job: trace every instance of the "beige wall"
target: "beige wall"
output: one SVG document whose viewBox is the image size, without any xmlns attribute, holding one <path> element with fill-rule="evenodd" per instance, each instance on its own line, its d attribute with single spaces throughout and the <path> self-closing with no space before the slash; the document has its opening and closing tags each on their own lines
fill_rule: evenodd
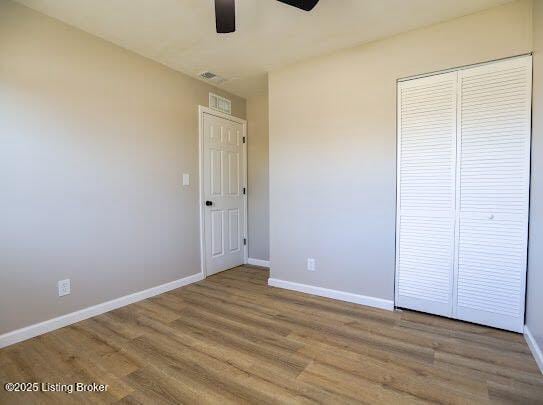
<svg viewBox="0 0 543 405">
<path fill-rule="evenodd" d="M 543 0 L 535 0 L 534 5 L 533 19 L 534 33 L 533 77 L 532 152 L 532 174 L 530 211 L 529 258 L 527 293 L 526 323 L 530 331 L 536 340 L 541 350 L 543 350 Z"/>
<path fill-rule="evenodd" d="M 269 261 L 269 188 L 268 157 L 268 94 L 252 96 L 247 101 L 248 137 L 248 214 L 249 258 Z"/>
<path fill-rule="evenodd" d="M 392 300 L 394 295 L 395 242 L 396 114 L 396 82 L 398 78 L 525 53 L 532 50 L 532 30 L 531 1 L 521 1 L 507 4 L 487 11 L 300 63 L 271 73 L 269 77 L 270 146 L 270 230 L 272 277 L 290 281 Z M 314 257 L 318 264 L 315 272 L 306 271 L 307 257 Z"/>
<path fill-rule="evenodd" d="M 3 0 L 0 4 L 0 296 L 0 334 L 5 332 L 199 272 L 198 133 L 197 104 L 207 105 L 210 86 L 13 3 Z M 57 281 L 65 278 L 72 280 L 72 294 L 62 298 L 57 297 Z M 245 100 L 212 90 L 233 99 L 233 114 L 245 118 Z M 191 174 L 191 186 L 182 188 L 182 172 Z"/>
</svg>

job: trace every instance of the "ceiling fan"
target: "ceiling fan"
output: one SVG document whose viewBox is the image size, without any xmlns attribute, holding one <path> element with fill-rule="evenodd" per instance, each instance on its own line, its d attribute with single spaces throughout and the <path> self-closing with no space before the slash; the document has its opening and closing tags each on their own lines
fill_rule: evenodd
<svg viewBox="0 0 543 405">
<path fill-rule="evenodd" d="M 216 29 L 218 33 L 230 33 L 236 31 L 235 20 L 235 0 L 215 0 Z M 319 0 L 276 0 L 283 3 L 296 7 L 305 11 L 310 11 L 315 7 Z"/>
</svg>

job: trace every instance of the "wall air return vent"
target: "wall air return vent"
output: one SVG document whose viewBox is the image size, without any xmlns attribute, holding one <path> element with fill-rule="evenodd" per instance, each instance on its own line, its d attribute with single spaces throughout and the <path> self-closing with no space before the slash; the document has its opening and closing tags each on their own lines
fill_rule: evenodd
<svg viewBox="0 0 543 405">
<path fill-rule="evenodd" d="M 209 107 L 213 109 L 217 110 L 230 115 L 231 113 L 231 100 L 225 98 L 217 95 L 213 93 L 209 93 Z"/>
</svg>

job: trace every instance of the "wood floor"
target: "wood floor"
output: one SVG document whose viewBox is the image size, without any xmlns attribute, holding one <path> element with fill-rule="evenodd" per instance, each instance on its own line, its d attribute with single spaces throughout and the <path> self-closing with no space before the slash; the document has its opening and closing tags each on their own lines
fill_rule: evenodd
<svg viewBox="0 0 543 405">
<path fill-rule="evenodd" d="M 256 268 L 241 267 L 210 277 L 203 281 L 111 312 L 0 350 L 0 403 L 136 403 L 148 404 L 171 403 L 387 403 L 543 403 L 543 378 L 521 335 L 411 312 L 389 312 L 284 290 L 267 286 L 268 271 Z M 106 393 L 7 393 L 2 388 L 5 382 L 15 381 L 60 383 L 91 382 L 109 384 Z"/>
</svg>

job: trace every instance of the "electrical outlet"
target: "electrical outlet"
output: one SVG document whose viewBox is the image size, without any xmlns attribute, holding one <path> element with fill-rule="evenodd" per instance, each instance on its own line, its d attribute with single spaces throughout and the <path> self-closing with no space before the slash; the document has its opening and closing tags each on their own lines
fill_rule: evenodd
<svg viewBox="0 0 543 405">
<path fill-rule="evenodd" d="M 189 174 L 185 173 L 182 176 L 182 182 L 183 186 L 189 186 L 190 184 L 190 178 Z"/>
<path fill-rule="evenodd" d="M 64 279 L 66 280 L 62 280 L 58 281 L 58 297 L 68 295 L 71 293 L 70 279 Z"/>
<path fill-rule="evenodd" d="M 307 270 L 310 271 L 315 271 L 316 269 L 316 263 L 314 258 L 308 258 L 307 261 Z"/>
</svg>

